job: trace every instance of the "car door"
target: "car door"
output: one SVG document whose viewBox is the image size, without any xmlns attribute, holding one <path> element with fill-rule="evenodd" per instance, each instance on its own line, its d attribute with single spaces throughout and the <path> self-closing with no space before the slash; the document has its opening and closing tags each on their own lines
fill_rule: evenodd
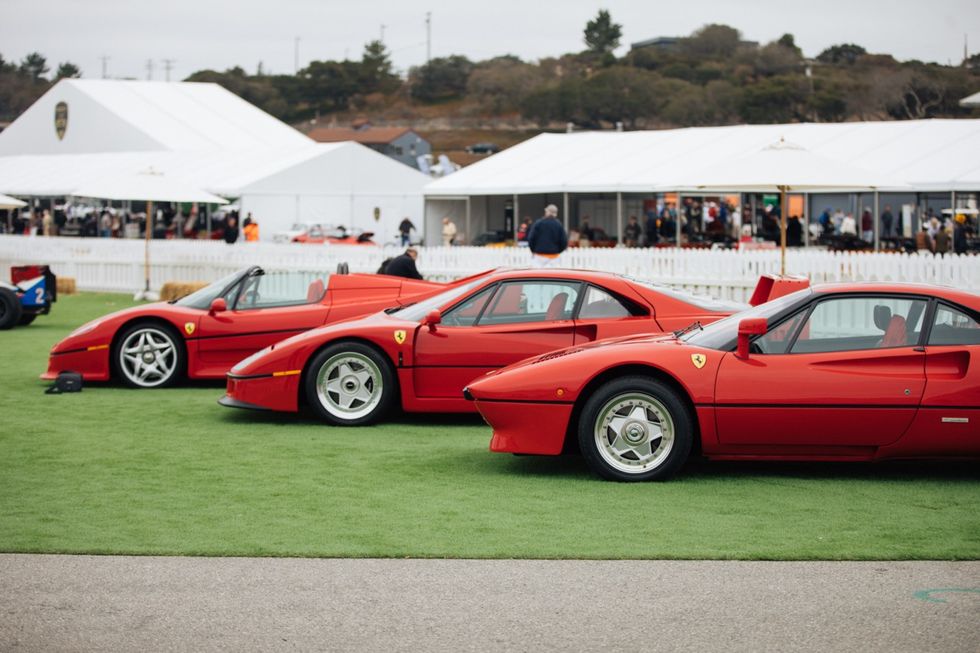
<svg viewBox="0 0 980 653">
<path fill-rule="evenodd" d="M 206 374 L 210 370 L 227 370 L 240 360 L 263 348 L 288 337 L 321 325 L 325 322 L 329 308 L 321 302 L 324 292 L 324 282 L 315 279 L 311 282 L 301 275 L 285 274 L 269 274 L 248 277 L 226 297 L 228 310 L 214 313 L 206 312 L 200 317 L 196 338 L 199 373 Z"/>
<path fill-rule="evenodd" d="M 794 314 L 752 343 L 752 353 L 744 360 L 728 352 L 721 361 L 716 383 L 716 423 L 721 444 L 776 446 L 785 454 L 786 447 L 827 447 L 826 455 L 846 455 L 846 447 L 875 447 L 895 441 L 906 431 L 917 411 L 925 385 L 925 354 L 919 342 L 927 299 L 911 296 L 842 295 L 825 298 Z"/>
<path fill-rule="evenodd" d="M 585 288 L 583 298 L 575 318 L 575 345 L 582 344 L 599 339 L 649 332 L 660 331 L 659 326 L 647 309 L 634 302 L 618 296 L 602 288 L 590 284 Z"/>
<path fill-rule="evenodd" d="M 420 397 L 445 397 L 458 398 L 466 384 L 489 371 L 518 361 L 524 358 L 572 345 L 574 339 L 572 313 L 581 291 L 580 282 L 529 279 L 505 281 L 478 291 L 443 314 L 441 323 L 434 328 L 422 327 L 418 330 L 414 350 L 414 379 L 416 395 Z"/>
</svg>

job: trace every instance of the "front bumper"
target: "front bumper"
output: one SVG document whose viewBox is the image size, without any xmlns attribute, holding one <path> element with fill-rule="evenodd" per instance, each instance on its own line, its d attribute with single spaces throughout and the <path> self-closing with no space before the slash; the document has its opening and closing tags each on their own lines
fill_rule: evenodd
<svg viewBox="0 0 980 653">
<path fill-rule="evenodd" d="M 477 399 L 475 403 L 482 416 L 493 429 L 493 434 L 490 446 L 490 451 L 513 453 L 545 455 L 557 455 L 562 452 L 567 430 L 573 407 L 572 403 L 547 403 L 492 401 L 482 401 Z"/>
<path fill-rule="evenodd" d="M 49 355 L 48 369 L 39 377 L 43 380 L 55 380 L 61 371 L 71 371 L 80 373 L 85 381 L 108 381 L 110 377 L 109 346 L 105 345 L 61 353 L 53 353 Z"/>
<path fill-rule="evenodd" d="M 280 376 L 240 377 L 229 374 L 226 378 L 226 395 L 218 402 L 222 405 L 232 407 L 289 412 L 298 412 L 299 375 Z"/>
</svg>

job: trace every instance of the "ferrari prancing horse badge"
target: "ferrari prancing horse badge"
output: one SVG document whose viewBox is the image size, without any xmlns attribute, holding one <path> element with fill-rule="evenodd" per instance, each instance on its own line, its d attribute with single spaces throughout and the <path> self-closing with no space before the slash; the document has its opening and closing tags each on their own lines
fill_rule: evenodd
<svg viewBox="0 0 980 653">
<path fill-rule="evenodd" d="M 691 357 L 692 362 L 696 368 L 700 369 L 703 368 L 706 363 L 706 356 L 703 354 L 692 354 Z"/>
<path fill-rule="evenodd" d="M 184 326 L 185 331 L 188 335 L 192 335 L 195 330 L 195 324 L 192 322 L 186 322 Z"/>
<path fill-rule="evenodd" d="M 403 344 L 406 338 L 406 330 L 394 330 L 394 339 L 398 345 Z"/>
</svg>

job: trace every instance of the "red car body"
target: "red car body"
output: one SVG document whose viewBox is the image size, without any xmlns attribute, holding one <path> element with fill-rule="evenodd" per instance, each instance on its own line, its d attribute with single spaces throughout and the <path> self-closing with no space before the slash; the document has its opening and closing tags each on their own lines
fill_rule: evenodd
<svg viewBox="0 0 980 653">
<path fill-rule="evenodd" d="M 557 351 L 492 373 L 469 385 L 465 392 L 493 429 L 491 451 L 552 456 L 578 447 L 594 471 L 613 480 L 658 480 L 676 472 L 691 448 L 714 460 L 749 460 L 866 461 L 889 458 L 980 456 L 980 295 L 946 287 L 897 284 L 835 284 L 799 291 L 681 336 L 623 338 Z"/>
<path fill-rule="evenodd" d="M 225 278 L 198 292 L 175 302 L 159 302 L 118 311 L 81 326 L 51 349 L 47 371 L 41 375 L 41 379 L 54 379 L 60 371 L 79 371 L 87 381 L 106 381 L 123 369 L 117 357 L 121 334 L 143 325 L 159 338 L 170 338 L 177 352 L 173 367 L 176 374 L 148 383 L 130 383 L 139 387 L 155 387 L 169 384 L 183 373 L 191 379 L 220 379 L 239 360 L 282 339 L 313 328 L 359 316 L 388 307 L 404 305 L 444 290 L 451 285 L 381 275 L 359 274 L 306 275 L 294 292 L 295 300 L 278 305 L 265 301 L 246 290 L 261 281 L 272 282 L 278 275 L 265 275 L 259 267 L 252 267 Z M 215 311 L 211 302 L 220 297 L 225 306 Z M 122 381 L 131 381 L 125 374 Z"/>
<path fill-rule="evenodd" d="M 463 398 L 462 388 L 481 375 L 532 355 L 610 337 L 679 329 L 699 320 L 705 324 L 730 314 L 742 306 L 683 293 L 608 273 L 574 270 L 502 270 L 392 314 L 384 312 L 339 324 L 315 329 L 279 343 L 237 364 L 228 375 L 227 393 L 220 403 L 227 406 L 294 412 L 305 400 L 329 423 L 352 425 L 374 421 L 397 402 L 408 412 L 474 412 L 474 405 Z M 321 370 L 320 359 L 328 349 L 340 355 L 354 349 L 361 358 L 337 372 L 335 383 L 348 376 L 353 393 L 361 382 L 386 394 L 381 398 L 365 395 L 364 403 L 378 401 L 377 410 L 334 414 L 322 407 L 331 401 L 328 391 L 315 389 Z M 329 373 L 321 381 L 330 384 Z"/>
</svg>

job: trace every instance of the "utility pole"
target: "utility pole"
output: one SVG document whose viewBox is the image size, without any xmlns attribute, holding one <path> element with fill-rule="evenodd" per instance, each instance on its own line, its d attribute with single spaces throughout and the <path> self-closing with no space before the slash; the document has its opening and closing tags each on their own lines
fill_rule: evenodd
<svg viewBox="0 0 980 653">
<path fill-rule="evenodd" d="M 106 55 L 102 55 L 100 58 L 102 67 L 102 78 L 105 79 L 108 77 L 107 70 L 107 64 L 110 58 L 110 57 Z"/>
<path fill-rule="evenodd" d="M 170 82 L 170 73 L 172 69 L 175 60 L 171 59 L 164 59 L 162 60 L 165 72 L 165 81 Z"/>
<path fill-rule="evenodd" d="M 431 59 L 431 11 L 426 13 L 426 63 L 429 63 Z"/>
<path fill-rule="evenodd" d="M 148 59 L 146 63 L 147 75 L 147 80 L 152 80 L 153 76 L 154 65 L 152 59 Z"/>
<path fill-rule="evenodd" d="M 299 66 L 299 53 L 300 37 L 295 37 L 294 50 L 294 75 L 298 74 Z"/>
</svg>

